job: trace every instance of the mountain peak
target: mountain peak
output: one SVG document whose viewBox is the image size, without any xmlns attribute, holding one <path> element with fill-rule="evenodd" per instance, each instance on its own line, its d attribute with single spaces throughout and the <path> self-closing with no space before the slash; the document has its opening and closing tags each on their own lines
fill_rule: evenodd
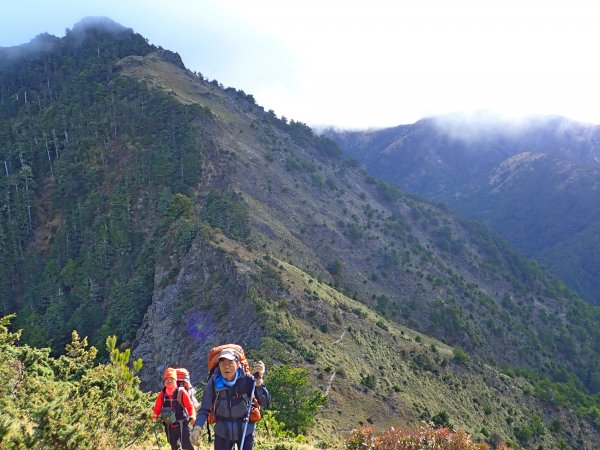
<svg viewBox="0 0 600 450">
<path fill-rule="evenodd" d="M 132 32 L 132 29 L 124 26 L 107 17 L 101 16 L 89 16 L 82 19 L 73 26 L 72 32 L 78 34 L 83 34 L 93 32 L 106 32 L 112 34 L 120 34 L 128 31 Z"/>
<path fill-rule="evenodd" d="M 64 39 L 77 47 L 90 39 L 94 40 L 99 38 L 102 39 L 121 39 L 135 35 L 133 29 L 125 27 L 109 18 L 100 16 L 90 16 L 82 19 L 74 25 L 72 29 L 67 31 Z"/>
</svg>

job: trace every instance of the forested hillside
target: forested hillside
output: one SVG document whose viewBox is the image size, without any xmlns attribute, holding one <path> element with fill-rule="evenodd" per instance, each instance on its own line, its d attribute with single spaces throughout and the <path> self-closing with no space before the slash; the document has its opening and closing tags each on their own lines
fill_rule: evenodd
<svg viewBox="0 0 600 450">
<path fill-rule="evenodd" d="M 515 247 L 560 278 L 590 303 L 600 304 L 600 257 L 594 250 L 597 246 L 597 232 L 600 222 L 600 208 L 597 200 L 600 176 L 600 127 L 571 121 L 558 117 L 537 117 L 515 123 L 496 119 L 470 120 L 448 117 L 423 119 L 415 124 L 364 132 L 335 132 L 331 130 L 326 133 L 337 141 L 345 153 L 363 164 L 373 174 L 432 201 L 443 202 L 470 218 L 480 220 L 496 230 Z"/>
<path fill-rule="evenodd" d="M 308 369 L 313 383 L 328 397 L 314 430 L 337 445 L 354 427 L 368 423 L 381 427 L 444 418 L 490 442 L 509 440 L 523 446 L 590 448 L 600 434 L 600 309 L 586 303 L 483 226 L 459 218 L 446 207 L 426 202 L 374 177 L 343 156 L 336 144 L 302 124 L 265 110 L 248 94 L 186 69 L 178 54 L 149 45 L 143 37 L 110 21 L 78 24 L 62 39 L 42 35 L 26 46 L 0 50 L 0 157 L 5 169 L 0 191 L 0 293 L 3 311 L 17 313 L 14 323 L 26 344 L 51 348 L 58 356 L 70 341 L 73 328 L 104 352 L 106 337 L 114 335 L 145 362 L 139 373 L 144 390 L 156 390 L 165 366 L 188 366 L 199 382 L 205 373 L 207 350 L 225 342 L 238 342 L 270 368 L 284 364 Z"/>
<path fill-rule="evenodd" d="M 0 137 L 5 178 L 2 188 L 0 291 L 4 310 L 19 310 L 17 324 L 24 325 L 24 335 L 28 342 L 63 348 L 72 329 L 93 337 L 95 343 L 101 343 L 108 334 L 116 333 L 125 341 L 134 337 L 152 295 L 155 247 L 159 245 L 160 232 L 169 222 L 169 201 L 176 192 L 186 193 L 201 175 L 199 124 L 211 121 L 211 113 L 199 107 L 186 107 L 174 101 L 164 92 L 153 91 L 129 79 L 114 75 L 114 62 L 127 55 L 147 53 L 154 49 L 141 37 L 123 28 L 112 34 L 80 24 L 60 40 L 41 35 L 1 72 L 0 84 L 2 93 Z M 43 42 L 51 50 L 37 50 Z"/>
</svg>

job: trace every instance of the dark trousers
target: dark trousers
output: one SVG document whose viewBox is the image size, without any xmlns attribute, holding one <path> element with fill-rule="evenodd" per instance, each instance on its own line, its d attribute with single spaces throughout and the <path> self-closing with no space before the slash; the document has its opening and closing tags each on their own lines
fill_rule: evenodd
<svg viewBox="0 0 600 450">
<path fill-rule="evenodd" d="M 223 438 L 215 435 L 214 446 L 214 450 L 233 450 L 235 445 L 238 450 L 252 450 L 254 443 L 254 434 L 252 433 L 245 437 L 243 449 L 238 449 L 242 441 L 234 441 Z"/>
<path fill-rule="evenodd" d="M 172 450 L 195 450 L 190 441 L 190 432 L 189 425 L 187 421 L 183 421 L 173 425 L 165 425 L 165 431 L 167 435 L 168 440 Z"/>
</svg>

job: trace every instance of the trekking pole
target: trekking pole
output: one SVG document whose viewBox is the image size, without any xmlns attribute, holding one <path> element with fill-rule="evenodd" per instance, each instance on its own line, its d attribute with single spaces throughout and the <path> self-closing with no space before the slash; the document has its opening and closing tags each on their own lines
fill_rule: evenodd
<svg viewBox="0 0 600 450">
<path fill-rule="evenodd" d="M 210 426 L 207 421 L 206 425 L 208 438 L 208 442 L 209 444 L 212 443 L 212 436 Z"/>
<path fill-rule="evenodd" d="M 153 430 L 156 438 L 157 446 L 160 450 L 160 445 L 157 432 L 156 429 L 156 421 L 153 426 Z"/>
<path fill-rule="evenodd" d="M 243 431 L 241 441 L 238 450 L 243 450 L 243 449 L 246 433 L 247 428 L 250 416 L 252 405 L 253 407 L 253 399 L 256 385 L 256 381 L 254 378 L 251 391 L 249 405 L 248 404 L 248 409 L 245 416 L 244 421 Z"/>
</svg>

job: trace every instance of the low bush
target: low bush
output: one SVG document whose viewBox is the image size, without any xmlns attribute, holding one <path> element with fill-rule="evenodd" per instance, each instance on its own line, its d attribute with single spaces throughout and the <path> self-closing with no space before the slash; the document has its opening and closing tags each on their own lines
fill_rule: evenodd
<svg viewBox="0 0 600 450">
<path fill-rule="evenodd" d="M 11 333 L 8 328 L 12 316 L 0 318 L 0 377 L 3 381 L 0 391 L 0 448 L 13 449 L 68 449 L 72 450 L 130 448 L 150 441 L 152 434 L 150 419 L 152 402 L 152 395 L 139 390 L 139 378 L 134 374 L 141 369 L 141 359 L 131 363 L 129 349 L 122 351 L 116 347 L 116 337 L 109 337 L 106 342 L 109 361 L 103 364 L 96 364 L 97 349 L 88 346 L 86 338 L 82 339 L 74 332 L 64 354 L 58 358 L 51 357 L 49 349 L 40 349 L 18 344 L 20 333 Z"/>
<path fill-rule="evenodd" d="M 362 428 L 353 430 L 350 436 L 345 443 L 345 450 L 486 450 L 490 449 L 489 444 L 474 442 L 464 430 L 453 431 L 447 428 L 422 428 L 415 430 L 406 430 L 393 427 L 379 434 L 375 433 L 372 427 L 367 426 Z M 506 445 L 500 444 L 495 450 L 511 450 Z"/>
</svg>

